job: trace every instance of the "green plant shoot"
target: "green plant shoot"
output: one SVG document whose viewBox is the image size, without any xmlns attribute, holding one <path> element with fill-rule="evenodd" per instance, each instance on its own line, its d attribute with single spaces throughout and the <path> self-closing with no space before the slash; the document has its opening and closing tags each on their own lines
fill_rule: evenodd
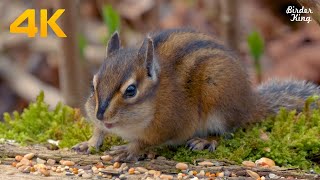
<svg viewBox="0 0 320 180">
<path fill-rule="evenodd" d="M 248 37 L 247 40 L 251 56 L 253 57 L 255 69 L 257 76 L 258 81 L 261 82 L 262 78 L 262 73 L 261 60 L 260 60 L 262 55 L 264 51 L 264 42 L 262 37 L 257 31 L 253 31 Z"/>
</svg>

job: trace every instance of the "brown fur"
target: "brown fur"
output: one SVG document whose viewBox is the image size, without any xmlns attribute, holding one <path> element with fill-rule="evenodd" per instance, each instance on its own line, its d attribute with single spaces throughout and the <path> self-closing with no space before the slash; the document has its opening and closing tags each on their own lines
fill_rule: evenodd
<svg viewBox="0 0 320 180">
<path fill-rule="evenodd" d="M 97 147 L 101 144 L 101 140 L 107 132 L 115 133 L 130 142 L 128 149 L 132 154 L 138 154 L 147 147 L 163 144 L 181 144 L 193 137 L 230 132 L 235 128 L 250 122 L 256 121 L 271 112 L 266 104 L 259 100 L 260 96 L 252 91 L 247 73 L 235 55 L 217 40 L 207 35 L 189 30 L 169 30 L 153 34 L 145 38 L 144 42 L 140 48 L 135 49 L 119 48 L 120 43 L 118 34 L 113 35 L 107 49 L 107 57 L 99 72 L 95 75 L 93 96 L 89 97 L 86 106 L 88 116 L 92 119 L 96 127 L 93 138 L 89 141 L 89 145 Z M 124 94 L 130 83 L 137 87 L 137 94 L 131 98 L 125 98 Z M 105 127 L 109 124 L 113 124 L 111 128 Z M 99 112 L 101 120 L 97 119 Z"/>
</svg>

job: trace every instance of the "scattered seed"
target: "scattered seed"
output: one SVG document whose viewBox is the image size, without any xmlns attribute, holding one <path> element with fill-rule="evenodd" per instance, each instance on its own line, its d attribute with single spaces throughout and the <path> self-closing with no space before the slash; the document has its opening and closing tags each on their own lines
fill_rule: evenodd
<svg viewBox="0 0 320 180">
<path fill-rule="evenodd" d="M 254 162 L 250 161 L 243 161 L 242 164 L 243 165 L 247 167 L 255 167 L 256 165 Z"/>
<path fill-rule="evenodd" d="M 126 163 L 122 163 L 119 169 L 120 171 L 124 171 L 125 168 L 128 168 Z"/>
<path fill-rule="evenodd" d="M 94 175 L 95 174 L 98 174 L 100 172 L 98 171 L 100 170 L 97 169 L 93 170 Z"/>
<path fill-rule="evenodd" d="M 76 164 L 72 161 L 60 161 L 61 164 L 65 166 L 73 166 Z"/>
<path fill-rule="evenodd" d="M 57 168 L 53 166 L 51 169 L 53 169 L 51 170 L 55 172 L 57 169 Z"/>
<path fill-rule="evenodd" d="M 120 180 L 122 180 L 126 179 L 126 176 L 123 174 L 122 174 L 119 176 Z"/>
<path fill-rule="evenodd" d="M 22 171 L 24 173 L 30 173 L 31 166 L 30 168 L 30 166 L 26 166 Z"/>
<path fill-rule="evenodd" d="M 50 176 L 50 172 L 48 170 L 44 169 L 40 169 L 40 173 L 44 175 L 45 176 Z"/>
<path fill-rule="evenodd" d="M 184 170 L 188 169 L 188 165 L 185 163 L 177 163 L 175 167 L 180 170 Z"/>
<path fill-rule="evenodd" d="M 15 160 L 19 162 L 21 161 L 23 157 L 21 155 L 17 155 L 16 157 L 15 155 Z"/>
<path fill-rule="evenodd" d="M 159 177 L 161 174 L 161 172 L 159 171 L 155 171 L 154 174 L 153 174 L 155 178 Z"/>
<path fill-rule="evenodd" d="M 263 150 L 267 152 L 271 152 L 271 148 L 267 147 L 263 148 Z"/>
<path fill-rule="evenodd" d="M 205 171 L 203 170 L 201 170 L 198 174 L 197 176 L 200 177 L 204 177 L 205 175 Z"/>
<path fill-rule="evenodd" d="M 74 169 L 71 171 L 75 174 L 78 174 L 78 169 L 74 168 L 76 169 Z"/>
<path fill-rule="evenodd" d="M 224 172 L 217 172 L 216 175 L 218 177 L 224 177 Z"/>
<path fill-rule="evenodd" d="M 261 140 L 265 141 L 269 141 L 270 139 L 267 133 L 263 132 L 261 132 L 260 137 Z"/>
<path fill-rule="evenodd" d="M 12 162 L 11 166 L 12 165 L 14 167 L 18 166 L 17 165 L 17 162 Z"/>
<path fill-rule="evenodd" d="M 106 156 L 102 156 L 99 158 L 103 161 L 110 161 L 114 158 L 113 157 L 109 155 L 104 155 Z"/>
<path fill-rule="evenodd" d="M 43 169 L 41 168 L 46 169 L 47 169 L 47 166 L 43 164 L 36 164 L 34 167 L 37 169 Z"/>
<path fill-rule="evenodd" d="M 120 167 L 120 163 L 119 162 L 115 162 L 113 165 L 114 168 L 119 168 Z"/>
<path fill-rule="evenodd" d="M 47 164 L 52 165 L 52 166 L 55 165 L 56 161 L 52 159 L 48 159 L 47 162 Z"/>
<path fill-rule="evenodd" d="M 40 158 L 37 158 L 36 161 L 38 164 L 45 164 L 46 162 L 46 161 Z"/>
<path fill-rule="evenodd" d="M 155 159 L 155 156 L 157 156 L 153 153 L 149 153 L 147 156 L 148 159 Z"/>
<path fill-rule="evenodd" d="M 141 173 L 149 172 L 148 171 L 146 168 L 142 167 L 138 167 L 135 169 Z"/>
<path fill-rule="evenodd" d="M 23 157 L 29 160 L 31 160 L 34 156 L 36 154 L 32 153 L 29 153 L 27 154 Z"/>
<path fill-rule="evenodd" d="M 262 166 L 273 167 L 275 166 L 275 162 L 272 160 L 268 158 L 262 157 L 264 158 L 261 158 L 254 163 L 258 166 Z"/>
<path fill-rule="evenodd" d="M 23 164 L 19 162 L 20 163 L 17 163 L 15 167 L 18 168 L 22 166 L 23 166 Z"/>
<path fill-rule="evenodd" d="M 13 171 L 9 171 L 5 173 L 7 174 L 5 175 L 13 175 L 17 172 Z"/>
<path fill-rule="evenodd" d="M 102 162 L 98 162 L 95 166 L 98 168 L 104 168 L 104 166 Z"/>
<path fill-rule="evenodd" d="M 174 178 L 173 177 L 172 175 L 161 174 L 163 175 L 160 175 L 160 179 L 166 179 L 170 180 Z"/>
<path fill-rule="evenodd" d="M 199 162 L 198 165 L 203 166 L 211 166 L 215 165 L 211 162 L 207 161 L 202 161 L 204 162 Z"/>
<path fill-rule="evenodd" d="M 128 172 L 130 174 L 134 174 L 135 169 L 134 168 L 130 168 Z"/>
<path fill-rule="evenodd" d="M 22 164 L 25 165 L 29 166 L 27 165 L 31 165 L 31 164 L 30 160 L 26 158 L 21 158 L 23 159 L 19 162 Z"/>
<path fill-rule="evenodd" d="M 21 173 L 26 167 L 24 164 L 22 167 L 21 165 L 18 169 Z"/>
<path fill-rule="evenodd" d="M 275 174 L 271 173 L 267 176 L 270 176 L 268 177 L 272 179 L 276 179 L 281 178 Z"/>
<path fill-rule="evenodd" d="M 251 177 L 255 179 L 260 179 L 260 175 L 255 172 L 250 170 L 246 170 L 247 174 Z"/>
</svg>

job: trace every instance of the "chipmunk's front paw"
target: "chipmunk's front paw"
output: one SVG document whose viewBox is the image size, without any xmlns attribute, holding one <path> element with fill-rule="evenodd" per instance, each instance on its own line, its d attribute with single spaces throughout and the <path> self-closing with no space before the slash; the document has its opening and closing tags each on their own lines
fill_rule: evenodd
<svg viewBox="0 0 320 180">
<path fill-rule="evenodd" d="M 113 160 L 115 162 L 136 162 L 142 158 L 143 157 L 138 154 L 139 153 L 135 153 L 130 149 L 130 145 L 124 145 L 120 146 L 115 146 L 111 148 L 111 150 L 106 152 L 106 154 L 108 154 L 114 157 Z"/>
<path fill-rule="evenodd" d="M 201 139 L 201 138 L 196 137 L 191 139 L 187 142 L 186 147 L 187 147 L 191 150 L 203 150 L 207 149 L 211 152 L 215 151 L 217 145 L 217 141 L 213 140 L 209 141 L 205 139 Z"/>
<path fill-rule="evenodd" d="M 79 143 L 72 147 L 72 151 L 73 150 L 79 153 L 84 153 L 89 154 L 90 152 L 89 144 L 88 141 L 83 142 Z"/>
<path fill-rule="evenodd" d="M 79 153 L 89 154 L 95 151 L 98 151 L 100 146 L 102 145 L 98 143 L 93 143 L 89 141 L 86 141 L 79 143 L 72 147 L 72 151 L 73 150 Z"/>
</svg>

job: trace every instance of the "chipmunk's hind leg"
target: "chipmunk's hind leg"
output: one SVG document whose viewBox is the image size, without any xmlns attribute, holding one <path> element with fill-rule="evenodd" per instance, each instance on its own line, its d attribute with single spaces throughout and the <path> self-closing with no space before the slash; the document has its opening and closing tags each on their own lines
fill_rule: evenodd
<svg viewBox="0 0 320 180">
<path fill-rule="evenodd" d="M 191 150 L 204 150 L 208 149 L 211 152 L 215 151 L 217 144 L 218 144 L 216 140 L 212 138 L 203 139 L 198 137 L 194 137 L 196 138 L 193 138 L 188 141 L 187 140 L 186 147 L 187 147 Z"/>
</svg>

